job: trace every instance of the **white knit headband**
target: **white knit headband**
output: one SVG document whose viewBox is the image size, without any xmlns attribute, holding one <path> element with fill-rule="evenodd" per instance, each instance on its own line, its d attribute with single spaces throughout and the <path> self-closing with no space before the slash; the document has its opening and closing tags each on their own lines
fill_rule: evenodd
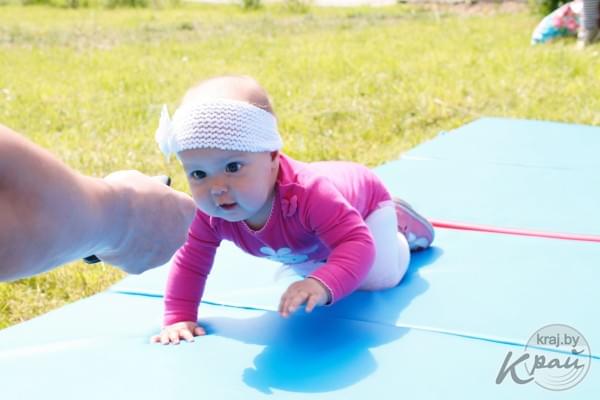
<svg viewBox="0 0 600 400">
<path fill-rule="evenodd" d="M 185 150 L 203 148 L 214 148 L 223 150 L 253 152 L 273 151 L 281 149 L 283 144 L 277 129 L 277 123 L 275 117 L 270 113 L 258 107 L 242 101 L 228 99 L 197 100 L 183 105 L 175 112 L 172 121 L 169 115 L 166 105 L 163 106 L 159 126 L 156 132 L 156 140 L 161 150 L 167 157 Z"/>
</svg>

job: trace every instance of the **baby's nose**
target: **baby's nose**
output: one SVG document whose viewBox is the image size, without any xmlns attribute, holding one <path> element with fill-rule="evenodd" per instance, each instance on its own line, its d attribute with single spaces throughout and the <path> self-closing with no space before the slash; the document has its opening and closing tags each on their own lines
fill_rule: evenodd
<svg viewBox="0 0 600 400">
<path fill-rule="evenodd" d="M 220 185 L 216 185 L 212 186 L 211 191 L 211 193 L 212 195 L 217 197 L 222 195 L 226 193 L 228 190 L 227 186 L 222 184 L 218 184 Z"/>
</svg>

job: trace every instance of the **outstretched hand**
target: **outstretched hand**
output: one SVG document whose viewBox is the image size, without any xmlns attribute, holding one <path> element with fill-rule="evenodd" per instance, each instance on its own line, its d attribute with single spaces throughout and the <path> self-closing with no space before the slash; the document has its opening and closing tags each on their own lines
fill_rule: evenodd
<svg viewBox="0 0 600 400">
<path fill-rule="evenodd" d="M 291 284 L 281 297 L 279 308 L 280 315 L 287 318 L 291 314 L 297 310 L 301 306 L 306 304 L 305 311 L 309 313 L 317 306 L 327 304 L 330 300 L 330 295 L 328 290 L 322 283 L 315 279 L 309 277 L 297 282 Z"/>
<path fill-rule="evenodd" d="M 116 225 L 123 227 L 113 238 L 113 245 L 96 253 L 101 260 L 120 267 L 128 273 L 139 274 L 150 268 L 165 264 L 175 252 L 186 240 L 189 227 L 193 219 L 196 210 L 194 202 L 189 195 L 176 191 L 137 171 L 117 171 L 107 176 L 104 180 L 126 205 L 122 216 L 112 210 L 113 214 L 106 222 L 112 227 Z"/>
<path fill-rule="evenodd" d="M 193 342 L 195 336 L 202 336 L 206 335 L 206 331 L 195 322 L 191 321 L 182 321 L 164 327 L 159 335 L 156 335 L 151 338 L 151 342 L 156 343 L 160 343 L 164 345 L 167 345 L 171 343 L 175 345 L 179 344 L 182 339 L 188 342 Z"/>
</svg>

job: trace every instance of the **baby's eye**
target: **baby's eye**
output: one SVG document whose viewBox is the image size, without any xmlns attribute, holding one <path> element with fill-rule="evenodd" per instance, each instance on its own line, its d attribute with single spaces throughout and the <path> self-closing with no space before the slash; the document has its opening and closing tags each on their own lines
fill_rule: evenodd
<svg viewBox="0 0 600 400">
<path fill-rule="evenodd" d="M 237 172 L 242 168 L 242 164 L 238 162 L 230 162 L 232 163 L 228 163 L 225 169 L 227 173 L 233 173 Z"/>
<path fill-rule="evenodd" d="M 206 173 L 203 171 L 199 170 L 195 170 L 190 173 L 190 175 L 191 177 L 196 180 L 200 180 L 206 177 Z"/>
</svg>

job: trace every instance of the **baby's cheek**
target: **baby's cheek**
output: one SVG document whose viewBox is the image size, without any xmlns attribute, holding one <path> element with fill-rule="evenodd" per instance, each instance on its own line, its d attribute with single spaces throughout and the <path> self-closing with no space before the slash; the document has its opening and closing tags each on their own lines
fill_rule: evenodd
<svg viewBox="0 0 600 400">
<path fill-rule="evenodd" d="M 267 188 L 262 188 L 265 190 L 255 190 L 251 195 L 251 201 L 254 207 L 260 208 L 261 207 L 267 202 L 269 193 L 266 189 Z"/>
<path fill-rule="evenodd" d="M 204 212 L 206 212 L 208 207 L 210 204 L 210 202 L 206 195 L 203 191 L 196 190 L 192 190 L 192 197 L 195 203 L 197 208 Z"/>
<path fill-rule="evenodd" d="M 238 183 L 235 188 L 236 194 L 239 200 L 245 200 L 244 202 L 248 205 L 253 205 L 255 206 L 263 201 L 265 197 L 265 186 L 261 179 L 262 178 L 253 177 Z"/>
</svg>

